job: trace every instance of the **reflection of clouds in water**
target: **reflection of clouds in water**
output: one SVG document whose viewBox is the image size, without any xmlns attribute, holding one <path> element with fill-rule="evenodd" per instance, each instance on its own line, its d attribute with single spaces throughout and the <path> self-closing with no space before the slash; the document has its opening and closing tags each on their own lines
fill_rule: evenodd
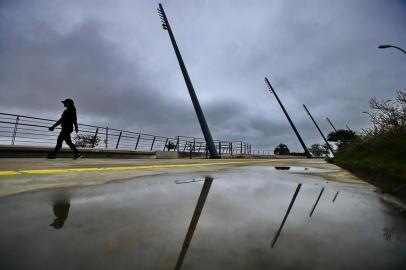
<svg viewBox="0 0 406 270">
<path fill-rule="evenodd" d="M 119 196 L 120 198 L 120 194 L 109 194 L 107 195 L 95 195 L 91 197 L 85 197 L 75 198 L 75 204 L 85 204 L 94 202 L 98 202 L 105 201 L 109 199 L 118 199 Z"/>
<path fill-rule="evenodd" d="M 246 167 L 212 174 L 215 178 L 202 211 L 187 251 L 182 269 L 198 268 L 203 265 L 205 269 L 297 269 L 299 264 L 301 269 L 404 269 L 405 233 L 405 220 L 391 211 L 367 185 L 355 185 L 331 182 L 327 184 L 321 178 L 274 171 L 259 167 Z M 129 264 L 138 269 L 167 269 L 174 264 L 182 249 L 182 243 L 185 239 L 204 182 L 176 185 L 173 180 L 200 180 L 204 178 L 204 173 L 190 173 L 138 178 L 134 180 L 88 187 L 70 189 L 71 195 L 65 202 L 74 204 L 73 212 L 66 214 L 64 231 L 55 231 L 47 225 L 54 219 L 58 219 L 49 202 L 61 202 L 50 198 L 64 199 L 60 190 L 51 190 L 2 199 L 0 210 L 3 214 L 0 224 L 0 252 L 4 269 L 41 269 L 45 253 L 48 269 L 66 268 L 73 264 L 79 269 L 95 268 L 100 269 L 129 268 Z M 270 252 L 269 245 L 285 214 L 299 180 L 304 182 L 274 249 Z M 307 217 L 324 184 L 326 188 L 311 219 Z M 383 228 L 388 228 L 391 240 L 385 241 Z M 332 202 L 337 190 L 341 190 L 337 200 Z M 102 254 L 106 256 L 101 260 L 93 260 Z M 358 207 L 351 207 L 355 201 Z"/>
</svg>

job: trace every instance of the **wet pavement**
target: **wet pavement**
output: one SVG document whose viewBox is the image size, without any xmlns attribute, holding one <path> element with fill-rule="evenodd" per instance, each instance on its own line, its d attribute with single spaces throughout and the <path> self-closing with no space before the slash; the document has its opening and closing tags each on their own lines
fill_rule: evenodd
<svg viewBox="0 0 406 270">
<path fill-rule="evenodd" d="M 66 188 L 37 191 L 0 198 L 0 269 L 406 269 L 406 219 L 396 214 L 393 209 L 384 203 L 372 185 L 331 182 L 313 174 L 322 169 L 295 167 L 279 169 L 269 166 L 247 166 L 214 173 L 190 173 L 141 177 L 134 180 L 114 182 L 98 186 Z"/>
</svg>

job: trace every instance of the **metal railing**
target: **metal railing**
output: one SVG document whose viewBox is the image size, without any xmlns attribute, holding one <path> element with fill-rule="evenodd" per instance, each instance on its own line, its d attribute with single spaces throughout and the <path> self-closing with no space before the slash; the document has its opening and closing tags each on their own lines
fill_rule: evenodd
<svg viewBox="0 0 406 270">
<path fill-rule="evenodd" d="M 87 137 L 87 142 L 85 147 L 139 151 L 155 151 L 159 150 L 166 151 L 176 151 L 196 155 L 208 155 L 207 146 L 204 139 L 186 136 L 182 136 L 168 137 L 148 134 L 106 127 L 83 124 L 78 124 L 79 128 L 78 134 Z M 47 129 L 54 124 L 56 120 L 20 115 L 4 113 L 0 113 L 0 145 L 50 146 L 54 146 L 61 127 L 56 127 L 54 133 Z M 223 156 L 240 155 L 249 155 L 252 153 L 251 148 L 251 144 L 241 141 L 236 141 L 214 140 L 218 153 Z M 77 143 L 79 139 L 73 135 L 73 141 Z"/>
</svg>

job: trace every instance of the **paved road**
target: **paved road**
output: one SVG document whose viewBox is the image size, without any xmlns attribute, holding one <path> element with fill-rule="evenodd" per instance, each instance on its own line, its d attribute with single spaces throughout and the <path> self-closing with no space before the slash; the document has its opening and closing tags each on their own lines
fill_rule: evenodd
<svg viewBox="0 0 406 270">
<path fill-rule="evenodd" d="M 257 165 L 314 167 L 329 170 L 318 174 L 322 174 L 326 179 L 351 182 L 361 181 L 354 176 L 338 167 L 319 159 L 305 160 L 307 159 L 220 159 L 216 160 L 204 159 L 170 159 L 166 160 L 146 159 L 82 159 L 78 160 L 64 159 L 50 160 L 34 158 L 32 159 L 1 159 L 0 166 L 0 196 L 5 196 L 38 189 L 57 188 L 103 184 L 113 181 L 132 179 L 141 176 L 190 172 L 210 172 L 222 170 L 236 166 Z"/>
</svg>

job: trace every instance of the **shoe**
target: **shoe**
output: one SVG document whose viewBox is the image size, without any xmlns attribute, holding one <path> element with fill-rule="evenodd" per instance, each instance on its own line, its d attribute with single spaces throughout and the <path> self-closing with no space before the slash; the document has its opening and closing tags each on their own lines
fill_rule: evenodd
<svg viewBox="0 0 406 270">
<path fill-rule="evenodd" d="M 79 154 L 75 154 L 73 158 L 73 160 L 75 160 L 79 158 L 82 158 L 83 157 L 82 154 L 78 153 Z"/>
<path fill-rule="evenodd" d="M 51 154 L 46 157 L 48 159 L 56 159 L 56 156 Z"/>
</svg>

